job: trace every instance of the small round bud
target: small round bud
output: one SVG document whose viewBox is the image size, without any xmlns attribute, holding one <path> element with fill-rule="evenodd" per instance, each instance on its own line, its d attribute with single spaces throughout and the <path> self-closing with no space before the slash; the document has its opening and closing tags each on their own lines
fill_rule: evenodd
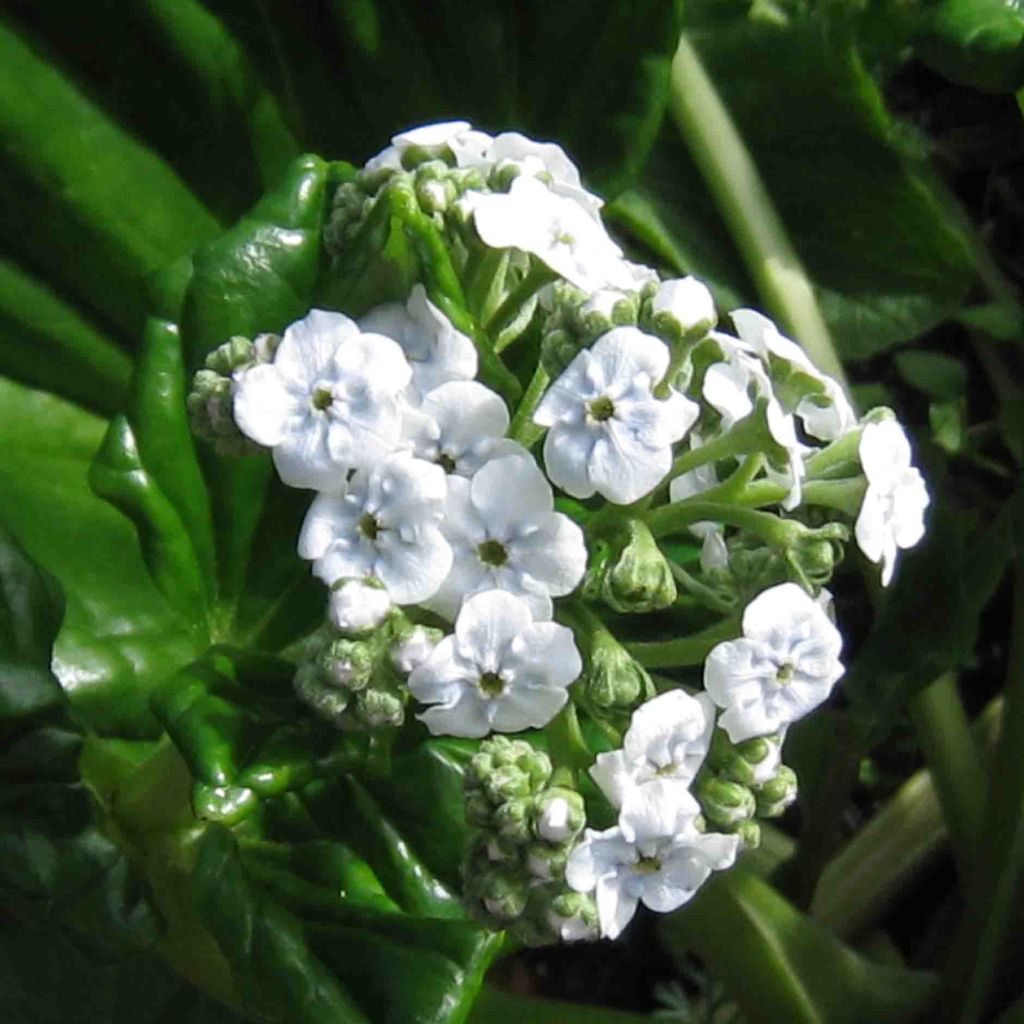
<svg viewBox="0 0 1024 1024">
<path fill-rule="evenodd" d="M 500 922 L 507 923 L 519 917 L 525 909 L 529 895 L 528 883 L 514 868 L 496 867 L 486 873 L 479 886 L 480 900 L 488 913 Z"/>
<path fill-rule="evenodd" d="M 630 708 L 639 703 L 647 693 L 653 691 L 653 685 L 647 672 L 626 650 L 609 631 L 600 628 L 591 635 L 589 648 L 586 652 L 586 665 L 580 684 L 587 699 L 598 709 Z"/>
<path fill-rule="evenodd" d="M 755 798 L 749 789 L 743 785 L 718 778 L 708 773 L 702 773 L 695 784 L 693 791 L 702 808 L 703 814 L 711 828 L 734 832 L 736 824 L 755 816 Z"/>
<path fill-rule="evenodd" d="M 747 786 L 763 783 L 772 778 L 780 762 L 781 752 L 781 736 L 756 737 L 738 744 L 732 744 L 724 730 L 716 729 L 713 735 L 711 749 L 708 756 L 708 764 L 720 777 Z"/>
<path fill-rule="evenodd" d="M 751 850 L 756 849 L 760 846 L 762 835 L 760 824 L 753 820 L 745 820 L 737 823 L 734 831 L 739 837 L 744 849 Z"/>
<path fill-rule="evenodd" d="M 534 878 L 543 881 L 548 881 L 563 878 L 568 854 L 566 847 L 562 846 L 552 846 L 547 843 L 534 843 L 527 847 L 525 855 L 525 861 L 527 869 Z"/>
<path fill-rule="evenodd" d="M 569 891 L 561 894 L 552 899 L 548 918 L 548 922 L 561 941 L 568 942 L 595 940 L 598 936 L 598 915 L 593 895 Z"/>
<path fill-rule="evenodd" d="M 605 566 L 601 590 L 602 599 L 614 610 L 625 613 L 646 613 L 669 607 L 676 601 L 677 589 L 669 564 L 646 524 L 640 520 L 634 519 L 628 522 L 623 530 L 612 542 L 612 550 Z"/>
<path fill-rule="evenodd" d="M 517 843 L 525 843 L 532 837 L 533 801 L 528 797 L 518 797 L 505 802 L 496 808 L 493 818 L 493 826 L 501 838 L 507 841 Z"/>
<path fill-rule="evenodd" d="M 362 689 L 369 683 L 373 669 L 373 660 L 371 652 L 362 643 L 345 640 L 335 640 L 324 649 L 317 659 L 317 664 L 324 680 L 327 684 L 354 690 Z"/>
<path fill-rule="evenodd" d="M 398 641 L 391 649 L 391 658 L 393 666 L 401 675 L 406 676 L 426 660 L 443 637 L 442 630 L 421 626 L 415 626 Z"/>
<path fill-rule="evenodd" d="M 369 728 L 394 727 L 400 726 L 404 720 L 404 704 L 401 698 L 385 690 L 371 688 L 357 693 L 353 710 L 354 716 L 359 722 Z"/>
<path fill-rule="evenodd" d="M 650 301 L 651 322 L 656 331 L 675 343 L 686 341 L 696 341 L 705 336 L 717 324 L 717 315 L 713 298 L 705 285 L 691 275 L 684 278 L 661 282 Z"/>
<path fill-rule="evenodd" d="M 563 787 L 551 787 L 540 794 L 536 799 L 536 817 L 535 826 L 537 837 L 551 843 L 565 843 L 576 838 L 582 830 L 587 819 L 582 795 L 574 790 Z"/>
<path fill-rule="evenodd" d="M 753 790 L 756 801 L 757 816 L 767 818 L 780 817 L 796 798 L 798 789 L 798 781 L 795 772 L 786 765 L 779 765 L 772 779 Z"/>
<path fill-rule="evenodd" d="M 334 725 L 341 725 L 351 697 L 346 690 L 324 684 L 319 672 L 314 666 L 307 664 L 299 667 L 294 680 L 294 686 L 297 697 L 319 716 Z"/>
<path fill-rule="evenodd" d="M 471 826 L 484 829 L 492 826 L 493 806 L 486 796 L 480 790 L 476 790 L 466 794 L 464 804 L 466 821 Z"/>
<path fill-rule="evenodd" d="M 369 578 L 364 579 L 348 578 L 333 586 L 330 598 L 329 616 L 336 628 L 345 636 L 358 636 L 374 630 L 384 621 L 393 606 L 384 586 Z"/>
</svg>

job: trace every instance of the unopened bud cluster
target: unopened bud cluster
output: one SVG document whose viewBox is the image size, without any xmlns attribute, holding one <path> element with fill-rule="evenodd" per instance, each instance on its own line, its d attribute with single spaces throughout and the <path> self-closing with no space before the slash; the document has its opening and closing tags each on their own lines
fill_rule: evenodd
<svg viewBox="0 0 1024 1024">
<path fill-rule="evenodd" d="M 567 857 L 582 832 L 586 819 L 582 797 L 575 789 L 553 782 L 553 767 L 547 755 L 524 742 L 496 736 L 485 741 L 471 761 L 464 779 L 467 821 L 475 831 L 463 865 L 464 894 L 472 916 L 489 927 L 508 929 L 527 944 L 538 945 L 563 939 L 597 937 L 597 919 L 592 897 L 573 892 L 564 882 Z"/>
</svg>

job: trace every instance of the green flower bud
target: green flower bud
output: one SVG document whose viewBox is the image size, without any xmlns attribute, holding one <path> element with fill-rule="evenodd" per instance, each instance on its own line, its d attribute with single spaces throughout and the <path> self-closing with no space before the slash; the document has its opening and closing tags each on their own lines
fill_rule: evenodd
<svg viewBox="0 0 1024 1024">
<path fill-rule="evenodd" d="M 334 725 L 341 725 L 351 697 L 347 690 L 325 684 L 318 668 L 311 664 L 304 664 L 297 670 L 294 682 L 295 691 L 300 700 L 307 705 L 319 716 Z"/>
<path fill-rule="evenodd" d="M 465 794 L 465 815 L 467 823 L 474 827 L 484 829 L 489 828 L 492 824 L 494 807 L 484 793 L 478 790 L 474 790 Z"/>
<path fill-rule="evenodd" d="M 526 847 L 524 855 L 524 862 L 529 873 L 533 878 L 543 881 L 549 881 L 563 878 L 569 848 L 564 845 L 554 846 L 546 842 L 535 842 Z"/>
<path fill-rule="evenodd" d="M 540 358 L 542 366 L 552 379 L 556 379 L 568 366 L 580 350 L 577 340 L 571 332 L 562 326 L 556 326 L 546 331 L 542 337 Z"/>
<path fill-rule="evenodd" d="M 316 664 L 325 683 L 354 691 L 364 689 L 369 683 L 373 672 L 374 662 L 373 653 L 365 643 L 344 639 L 337 639 L 328 644 L 317 657 Z"/>
<path fill-rule="evenodd" d="M 537 837 L 549 843 L 558 844 L 571 843 L 579 836 L 586 822 L 586 813 L 582 795 L 575 790 L 560 786 L 552 786 L 537 796 L 534 802 L 535 813 L 534 828 Z"/>
<path fill-rule="evenodd" d="M 773 778 L 767 782 L 753 789 L 758 817 L 770 818 L 781 816 L 797 797 L 798 781 L 795 772 L 786 765 L 779 765 Z"/>
<path fill-rule="evenodd" d="M 522 915 L 526 907 L 530 891 L 529 883 L 517 868 L 500 865 L 491 865 L 474 884 L 472 888 L 479 902 L 488 915 L 502 926 L 506 925 Z"/>
<path fill-rule="evenodd" d="M 700 804 L 705 818 L 712 830 L 735 831 L 739 822 L 752 818 L 756 811 L 755 799 L 749 788 L 737 783 L 725 780 L 703 771 L 699 776 L 693 788 L 694 795 Z"/>
<path fill-rule="evenodd" d="M 518 844 L 525 843 L 532 839 L 534 803 L 531 797 L 523 796 L 504 801 L 496 808 L 493 815 L 493 827 L 501 839 Z"/>
<path fill-rule="evenodd" d="M 640 520 L 632 519 L 612 542 L 612 550 L 605 568 L 601 590 L 602 599 L 616 611 L 627 613 L 647 613 L 671 606 L 677 598 L 677 589 L 669 564 L 646 524 Z"/>
<path fill-rule="evenodd" d="M 400 726 L 404 721 L 404 700 L 395 694 L 383 689 L 370 688 L 357 693 L 354 704 L 353 713 L 356 721 L 369 728 L 394 727 Z"/>
<path fill-rule="evenodd" d="M 531 946 L 547 945 L 563 941 L 567 942 L 598 938 L 598 928 L 596 906 L 592 896 L 572 892 L 561 882 L 533 887 L 527 905 L 521 918 L 511 926 L 512 933 L 524 943 Z"/>
<path fill-rule="evenodd" d="M 756 849 L 760 846 L 762 834 L 760 825 L 755 820 L 746 820 L 738 822 L 734 830 L 739 837 L 743 845 L 743 848 L 751 850 Z"/>
<path fill-rule="evenodd" d="M 482 790 L 492 805 L 496 806 L 510 799 L 532 795 L 543 789 L 551 775 L 552 767 L 548 756 L 523 741 L 509 739 L 503 736 L 493 736 L 481 743 L 478 751 L 471 760 L 464 779 L 464 786 L 467 792 Z"/>
<path fill-rule="evenodd" d="M 779 764 L 781 748 L 781 736 L 757 737 L 734 745 L 723 730 L 717 729 L 713 732 L 711 748 L 706 763 L 717 775 L 727 780 L 749 786 L 769 781 Z"/>
<path fill-rule="evenodd" d="M 579 684 L 587 700 L 597 708 L 603 710 L 632 708 L 653 691 L 653 685 L 647 672 L 626 650 L 608 630 L 601 628 L 593 631 L 589 639 L 589 648 L 585 650 L 585 669 Z"/>
<path fill-rule="evenodd" d="M 832 523 L 817 529 L 805 531 L 788 551 L 788 560 L 799 580 L 813 587 L 819 587 L 825 584 L 831 579 L 836 565 L 842 560 L 844 553 L 844 545 L 849 539 L 849 530 L 840 523 Z"/>
</svg>

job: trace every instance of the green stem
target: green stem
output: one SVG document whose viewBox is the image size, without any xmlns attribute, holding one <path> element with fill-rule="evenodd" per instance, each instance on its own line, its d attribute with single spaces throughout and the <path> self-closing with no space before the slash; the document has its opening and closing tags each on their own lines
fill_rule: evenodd
<svg viewBox="0 0 1024 1024">
<path fill-rule="evenodd" d="M 724 434 L 684 453 L 675 459 L 670 474 L 672 478 L 707 464 L 738 456 L 760 448 L 769 440 L 760 412 L 756 412 L 734 424 L 732 428 Z"/>
<path fill-rule="evenodd" d="M 733 611 L 733 606 L 727 601 L 721 597 L 711 588 L 697 579 L 675 562 L 669 561 L 669 566 L 675 580 L 689 593 L 711 610 L 727 615 Z"/>
<path fill-rule="evenodd" d="M 520 283 L 513 288 L 490 317 L 484 322 L 483 327 L 491 338 L 497 338 L 507 326 L 514 321 L 522 306 L 535 294 L 548 284 L 557 279 L 557 275 L 543 264 L 535 264 Z"/>
<path fill-rule="evenodd" d="M 814 289 L 792 245 L 753 160 L 723 102 L 689 39 L 682 35 L 672 64 L 671 109 L 681 134 L 699 168 L 768 307 L 803 344 L 814 363 L 845 386 L 843 368 L 827 326 L 815 299 Z"/>
<path fill-rule="evenodd" d="M 551 378 L 542 363 L 538 362 L 537 366 L 509 427 L 508 436 L 524 445 L 528 449 L 532 448 L 543 434 L 545 428 L 539 426 L 533 422 L 533 414 L 549 384 Z"/>
<path fill-rule="evenodd" d="M 647 514 L 646 522 L 655 538 L 675 533 L 696 522 L 712 521 L 730 525 L 759 537 L 767 543 L 778 548 L 785 548 L 793 542 L 797 534 L 805 532 L 807 528 L 793 520 L 782 519 L 774 514 L 731 504 L 689 498 L 682 501 L 665 505 Z"/>
<path fill-rule="evenodd" d="M 593 756 L 588 748 L 581 731 L 574 702 L 570 699 L 560 713 L 552 720 L 547 730 L 551 759 L 556 768 L 567 768 L 575 772 L 585 770 L 593 761 Z"/>
<path fill-rule="evenodd" d="M 846 940 L 863 933 L 880 921 L 896 896 L 924 871 L 941 848 L 948 834 L 934 779 L 926 768 L 911 776 L 863 828 L 848 842 L 823 871 L 810 908 L 812 916 Z M 991 753 L 1002 724 L 1003 701 L 997 698 L 989 704 L 971 726 L 972 739 L 982 753 Z"/>
<path fill-rule="evenodd" d="M 974 854 L 972 875 L 965 894 L 964 915 L 947 979 L 948 1004 L 952 1009 L 949 1019 L 960 1024 L 975 1024 L 983 1017 L 995 977 L 1003 958 L 1013 905 L 1012 897 L 1020 876 L 1024 846 L 1024 761 L 1020 758 L 1024 745 L 1024 567 L 1019 556 L 1015 571 L 1013 610 L 1010 632 L 1011 639 L 1004 696 L 1006 704 L 1004 724 L 994 762 L 984 820 L 987 826 Z"/>
<path fill-rule="evenodd" d="M 967 879 L 981 832 L 987 786 L 977 749 L 957 690 L 956 677 L 953 673 L 945 673 L 915 696 L 910 704 L 910 711 L 926 762 L 931 771 L 962 879 Z"/>
<path fill-rule="evenodd" d="M 702 664 L 712 648 L 723 641 L 735 638 L 740 629 L 738 616 L 733 616 L 692 635 L 668 641 L 625 643 L 626 650 L 645 668 L 663 668 L 696 665 Z"/>
<path fill-rule="evenodd" d="M 479 258 L 466 290 L 467 301 L 471 312 L 479 322 L 483 322 L 492 314 L 502 295 L 509 259 L 509 250 L 498 250 L 487 248 Z"/>
</svg>

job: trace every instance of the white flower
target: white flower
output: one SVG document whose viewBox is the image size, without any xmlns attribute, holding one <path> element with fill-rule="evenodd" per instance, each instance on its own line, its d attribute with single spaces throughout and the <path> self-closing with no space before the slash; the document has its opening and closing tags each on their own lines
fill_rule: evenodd
<svg viewBox="0 0 1024 1024">
<path fill-rule="evenodd" d="M 315 561 L 314 573 L 329 584 L 343 577 L 371 576 L 382 582 L 395 604 L 415 604 L 434 594 L 452 565 L 452 551 L 437 525 L 443 512 L 446 489 L 444 470 L 401 453 L 390 457 L 372 470 L 356 472 L 342 493 L 319 495 L 308 510 L 297 545 L 301 557 Z"/>
<path fill-rule="evenodd" d="M 253 440 L 273 450 L 274 463 L 283 482 L 292 486 L 328 490 L 337 488 L 350 468 L 371 465 L 393 452 L 399 440 L 403 422 L 399 397 L 413 375 L 399 345 L 389 338 L 361 331 L 354 321 L 339 313 L 315 310 L 286 329 L 272 363 L 259 364 L 246 371 L 237 383 L 233 410 L 240 430 Z"/>
<path fill-rule="evenodd" d="M 924 535 L 924 513 L 930 501 L 924 481 L 919 471 L 911 465 L 911 449 L 906 434 L 895 420 L 885 420 L 864 426 L 859 445 L 859 457 L 868 485 L 855 526 L 855 535 L 859 547 L 870 560 L 882 564 L 881 583 L 887 587 L 892 578 L 898 549 L 912 548 Z"/>
<path fill-rule="evenodd" d="M 360 325 L 364 331 L 371 331 L 391 338 L 400 345 L 411 367 L 414 392 L 409 398 L 415 400 L 442 384 L 456 380 L 470 380 L 475 377 L 478 365 L 477 350 L 472 340 L 457 330 L 445 314 L 430 301 L 423 286 L 415 284 L 406 303 L 389 303 L 374 308 L 361 318 Z"/>
<path fill-rule="evenodd" d="M 417 626 L 401 641 L 394 646 L 391 651 L 392 664 L 401 675 L 408 675 L 428 658 L 436 646 L 437 642 L 423 627 Z"/>
<path fill-rule="evenodd" d="M 371 579 L 350 578 L 343 581 L 331 591 L 329 603 L 329 617 L 341 633 L 348 636 L 356 636 L 374 629 L 384 621 L 393 606 L 388 591 Z"/>
<path fill-rule="evenodd" d="M 578 203 L 592 218 L 599 220 L 603 200 L 583 188 L 578 169 L 561 147 L 555 143 L 535 141 L 516 132 L 504 132 L 495 137 L 485 153 L 486 159 L 497 165 L 511 163 L 521 168 L 524 173 L 541 178 L 553 194 L 569 198 Z"/>
<path fill-rule="evenodd" d="M 705 374 L 702 390 L 704 397 L 721 416 L 721 429 L 726 432 L 738 421 L 750 415 L 758 403 L 762 404 L 766 425 L 772 440 L 781 450 L 782 466 L 769 459 L 766 474 L 789 491 L 782 502 L 783 509 L 791 510 L 799 504 L 802 496 L 802 482 L 805 475 L 804 458 L 807 448 L 798 440 L 793 416 L 785 412 L 774 393 L 771 381 L 759 358 L 749 352 L 743 343 L 717 332 L 712 335 L 723 349 L 726 359 L 709 367 Z"/>
<path fill-rule="evenodd" d="M 365 172 L 373 172 L 384 168 L 402 170 L 402 154 L 412 146 L 434 151 L 441 156 L 446 148 L 453 154 L 458 166 L 468 166 L 480 164 L 483 152 L 493 140 L 485 133 L 472 129 L 469 123 L 464 121 L 452 121 L 427 124 L 401 132 L 392 137 L 392 144 L 367 161 L 364 167 Z"/>
<path fill-rule="evenodd" d="M 455 556 L 451 572 L 428 607 L 451 620 L 464 598 L 481 591 L 499 589 L 523 597 L 538 619 L 551 617 L 552 598 L 568 594 L 577 586 L 586 568 L 586 547 L 581 529 L 564 514 L 554 512 L 552 489 L 530 457 L 512 455 L 494 459 L 478 470 L 470 480 L 454 476 L 448 478 L 448 496 L 442 528 Z"/>
<path fill-rule="evenodd" d="M 844 671 L 839 659 L 843 639 L 822 607 L 794 583 L 785 583 L 767 589 L 749 603 L 743 613 L 741 638 L 718 644 L 709 654 L 704 667 L 704 688 L 719 707 L 725 709 L 718 722 L 734 743 L 770 734 L 799 719 L 822 703 Z"/>
<path fill-rule="evenodd" d="M 505 455 L 527 456 L 527 451 L 519 443 L 503 436 L 509 425 L 508 411 L 503 399 L 477 381 L 453 381 L 442 385 L 427 393 L 419 407 L 407 413 L 406 436 L 416 457 L 442 466 L 446 473 L 469 477 L 490 460 Z"/>
<path fill-rule="evenodd" d="M 655 398 L 652 392 L 667 372 L 671 355 L 662 341 L 633 327 L 617 327 L 600 337 L 590 349 L 579 352 L 541 400 L 534 415 L 534 422 L 549 429 L 544 448 L 545 467 L 553 482 L 575 498 L 587 498 L 596 492 L 614 503 L 627 504 L 650 492 L 671 470 L 672 444 L 682 438 L 695 421 L 699 411 L 697 405 L 674 390 L 663 400 Z"/>
<path fill-rule="evenodd" d="M 689 901 L 713 871 L 733 865 L 740 840 L 734 835 L 698 832 L 694 823 L 699 807 L 685 788 L 666 780 L 645 787 L 645 800 L 638 801 L 620 815 L 619 826 L 600 832 L 588 829 L 583 842 L 571 851 L 566 868 L 566 881 L 577 892 L 595 892 L 601 935 L 614 940 L 634 916 L 639 902 L 658 912 L 670 912 Z"/>
<path fill-rule="evenodd" d="M 601 223 L 590 216 L 574 199 L 556 194 L 535 178 L 523 174 L 515 179 L 508 193 L 467 192 L 460 201 L 464 210 L 472 215 L 480 238 L 488 246 L 499 249 L 514 248 L 534 255 L 559 275 L 586 292 L 609 286 L 624 289 L 632 288 L 635 281 L 634 270 L 624 261 L 621 249 L 610 237 Z"/>
<path fill-rule="evenodd" d="M 423 704 L 433 705 L 419 716 L 433 734 L 479 738 L 494 732 L 512 732 L 545 726 L 568 701 L 567 688 L 579 675 L 583 666 L 571 630 L 553 622 L 535 622 L 528 602 L 503 591 L 487 591 L 466 599 L 455 623 L 454 634 L 443 639 L 423 664 L 415 669 L 407 681 L 410 692 Z"/>
<path fill-rule="evenodd" d="M 692 697 L 681 689 L 668 691 L 644 703 L 634 712 L 620 750 L 599 754 L 589 773 L 615 808 L 623 807 L 632 790 L 659 780 L 672 779 L 686 786 L 693 780 L 708 751 L 715 721 L 715 706 L 704 692 Z"/>
<path fill-rule="evenodd" d="M 707 287 L 695 277 L 688 276 L 681 279 L 675 279 L 662 282 L 652 299 L 652 314 L 668 314 L 677 322 L 684 333 L 694 332 L 699 328 L 710 329 L 717 322 L 717 315 L 713 298 Z"/>
<path fill-rule="evenodd" d="M 772 321 L 754 310 L 740 309 L 732 312 L 730 316 L 742 341 L 758 354 L 767 366 L 772 356 L 790 363 L 823 387 L 823 393 L 805 395 L 796 405 L 794 412 L 801 418 L 808 433 L 819 440 L 832 441 L 853 429 L 858 421 L 849 400 L 839 383 L 818 369 L 798 344 L 782 335 Z"/>
</svg>

